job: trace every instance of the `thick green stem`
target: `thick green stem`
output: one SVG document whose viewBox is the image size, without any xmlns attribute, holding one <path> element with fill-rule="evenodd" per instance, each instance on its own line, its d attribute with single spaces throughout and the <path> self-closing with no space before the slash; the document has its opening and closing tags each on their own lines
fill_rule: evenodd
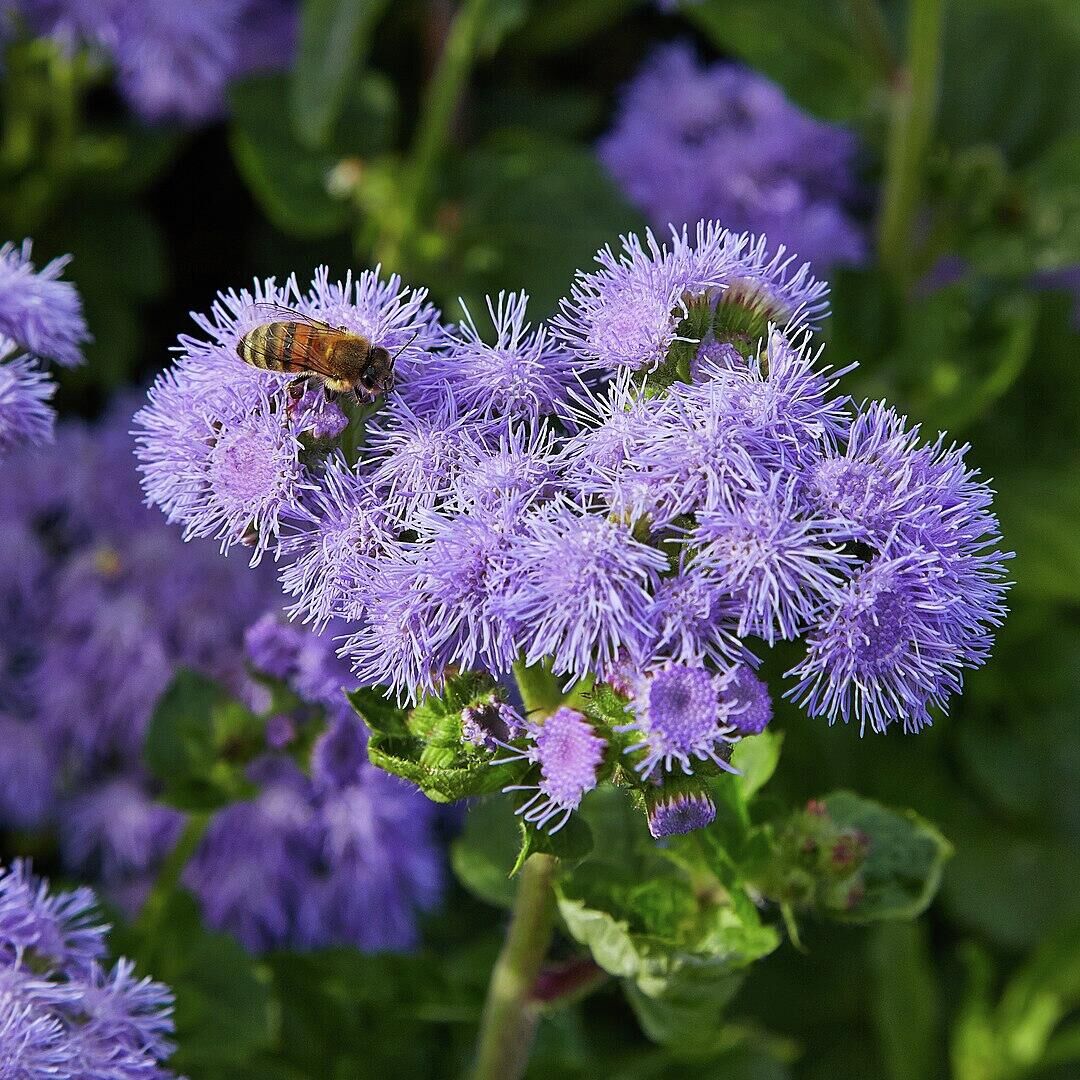
<svg viewBox="0 0 1080 1080">
<path fill-rule="evenodd" d="M 519 689 L 525 709 L 531 720 L 541 719 L 558 709 L 566 697 L 563 691 L 563 680 L 551 673 L 549 669 L 541 664 L 528 666 L 522 658 L 513 665 L 513 673 Z"/>
<path fill-rule="evenodd" d="M 183 830 L 176 844 L 162 865 L 149 896 L 139 916 L 138 924 L 146 950 L 152 952 L 159 937 L 158 931 L 164 918 L 170 898 L 178 886 L 183 870 L 194 854 L 205 833 L 212 816 L 204 812 L 191 812 L 188 817 Z"/>
<path fill-rule="evenodd" d="M 425 91 L 415 141 L 405 168 L 402 196 L 397 215 L 387 228 L 378 246 L 378 259 L 388 271 L 399 269 L 405 248 L 413 236 L 425 207 L 435 170 L 449 139 L 451 126 L 475 60 L 479 38 L 485 21 L 489 0 L 463 0 L 452 22 L 436 69 Z"/>
<path fill-rule="evenodd" d="M 901 289 L 906 289 L 912 278 L 915 216 L 918 208 L 926 156 L 933 130 L 939 90 L 944 0 L 911 0 L 908 30 L 908 53 L 905 67 L 897 74 L 892 94 L 891 120 L 886 150 L 884 190 L 878 230 L 879 253 L 882 265 Z"/>
<path fill-rule="evenodd" d="M 518 1080 L 524 1074 L 540 1011 L 540 1004 L 532 999 L 532 992 L 552 937 L 555 915 L 554 878 L 558 862 L 554 856 L 536 853 L 529 857 L 522 869 L 510 924 L 504 944 L 491 975 L 478 1040 L 473 1080 Z"/>
</svg>

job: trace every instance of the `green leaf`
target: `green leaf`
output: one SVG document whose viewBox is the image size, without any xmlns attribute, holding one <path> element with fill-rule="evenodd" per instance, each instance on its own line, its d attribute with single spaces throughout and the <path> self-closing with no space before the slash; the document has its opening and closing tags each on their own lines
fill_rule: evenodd
<svg viewBox="0 0 1080 1080">
<path fill-rule="evenodd" d="M 368 51 L 374 27 L 388 5 L 387 0 L 305 0 L 301 14 L 299 38 L 289 91 L 289 107 L 294 132 L 300 144 L 312 149 L 326 144 L 345 100 L 348 87 L 360 79 L 361 66 Z M 279 97 L 273 107 L 280 111 Z"/>
<path fill-rule="evenodd" d="M 641 227 L 644 223 L 605 174 L 592 151 L 562 139 L 526 132 L 504 132 L 492 137 L 460 161 L 450 190 L 446 216 L 450 226 L 430 239 L 431 256 L 425 275 L 440 282 L 440 292 L 449 299 L 461 296 L 475 313 L 483 310 L 483 295 L 505 289 L 525 288 L 532 297 L 534 319 L 551 312 L 578 268 L 589 265 L 597 249 L 625 231 Z"/>
<path fill-rule="evenodd" d="M 406 717 L 386 706 L 376 690 L 359 690 L 348 695 L 350 701 L 371 732 L 368 744 L 368 758 L 381 769 L 414 782 L 430 799 L 439 802 L 450 802 L 469 797 L 493 793 L 520 778 L 528 768 L 526 761 L 494 766 L 492 753 L 462 740 L 461 713 L 468 706 L 491 701 L 495 694 L 494 683 L 490 676 L 468 673 L 447 681 L 442 694 L 426 696 Z"/>
<path fill-rule="evenodd" d="M 144 752 L 146 762 L 153 774 L 172 792 L 203 784 L 214 768 L 216 753 L 213 743 L 212 709 L 221 701 L 221 690 L 213 681 L 192 671 L 182 670 L 175 677 L 155 708 L 147 732 Z"/>
<path fill-rule="evenodd" d="M 377 688 L 360 688 L 345 692 L 346 696 L 353 708 L 371 731 L 390 736 L 404 736 L 408 734 L 406 723 L 406 711 L 397 705 Z"/>
<path fill-rule="evenodd" d="M 191 810 L 213 809 L 249 795 L 255 790 L 243 774 L 243 764 L 262 747 L 260 722 L 245 707 L 230 699 L 216 683 L 195 672 L 181 669 L 156 705 L 149 724 L 144 744 L 144 758 L 150 770 L 163 786 L 163 800 L 180 809 Z"/>
<path fill-rule="evenodd" d="M 935 1065 L 940 1059 L 938 989 L 929 954 L 926 930 L 920 922 L 883 924 L 875 928 L 869 942 L 869 953 L 876 991 L 873 997 L 873 1015 L 884 1060 L 891 1080 L 922 1080 L 935 1074 Z"/>
<path fill-rule="evenodd" d="M 281 120 L 280 101 L 285 89 L 284 75 L 259 75 L 234 84 L 230 92 L 233 116 L 229 138 L 238 167 L 271 221 L 283 231 L 305 239 L 332 235 L 348 226 L 354 212 L 348 201 L 332 192 L 332 173 L 343 159 L 355 159 L 357 169 L 363 169 L 363 158 L 382 153 L 391 140 L 395 123 L 395 100 L 389 84 L 379 75 L 370 72 L 351 83 L 330 146 L 313 151 L 295 140 Z"/>
<path fill-rule="evenodd" d="M 868 851 L 860 872 L 863 896 L 850 910 L 832 913 L 839 921 L 866 923 L 887 919 L 910 919 L 924 912 L 939 887 L 944 866 L 952 851 L 951 846 L 934 826 L 911 811 L 895 811 L 850 792 L 839 792 L 826 797 L 823 801 L 830 817 L 841 829 L 853 829 L 865 834 L 869 841 Z"/>
<path fill-rule="evenodd" d="M 131 928 L 115 934 L 118 949 L 146 959 L 144 967 L 173 990 L 176 997 L 175 1015 L 178 1049 L 169 1066 L 192 1075 L 209 1075 L 211 1070 L 245 1064 L 256 1052 L 269 1047 L 273 1030 L 273 1015 L 268 972 L 230 935 L 204 929 L 196 901 L 182 890 L 171 893 L 163 918 L 155 922 L 153 940 L 138 940 L 123 935 L 137 932 Z"/>
<path fill-rule="evenodd" d="M 451 847 L 451 865 L 459 881 L 480 899 L 497 906 L 510 908 L 517 889 L 511 877 L 521 844 L 520 821 L 514 814 L 511 800 L 502 795 L 480 800 L 471 805 L 465 817 L 464 828 Z"/>
<path fill-rule="evenodd" d="M 860 115 L 873 92 L 880 87 L 882 73 L 870 51 L 862 47 L 853 6 L 844 0 L 706 0 L 702 3 L 686 3 L 682 11 L 722 52 L 732 52 L 779 83 L 793 99 L 811 111 L 829 119 L 844 120 Z"/>
<path fill-rule="evenodd" d="M 767 730 L 759 735 L 742 739 L 734 749 L 731 764 L 741 771 L 741 775 L 734 779 L 743 801 L 748 802 L 768 781 L 775 771 L 779 763 L 783 737 L 782 733 Z"/>
</svg>

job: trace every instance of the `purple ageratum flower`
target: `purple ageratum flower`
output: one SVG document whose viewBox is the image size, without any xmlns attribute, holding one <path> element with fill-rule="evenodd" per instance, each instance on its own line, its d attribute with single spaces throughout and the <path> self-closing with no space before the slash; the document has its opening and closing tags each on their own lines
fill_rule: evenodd
<svg viewBox="0 0 1080 1080">
<path fill-rule="evenodd" d="M 45 882 L 34 879 L 27 863 L 17 861 L 6 869 L 0 869 L 0 967 L 32 954 L 41 970 L 62 971 L 71 975 L 84 975 L 94 962 L 105 955 L 105 928 L 94 921 L 96 900 L 91 890 L 85 888 L 51 895 Z"/>
<path fill-rule="evenodd" d="M 707 661 L 722 670 L 738 659 L 757 662 L 736 635 L 740 609 L 738 601 L 724 588 L 717 575 L 711 573 L 695 560 L 660 581 L 647 617 L 651 633 L 646 651 L 649 666 L 671 662 L 682 666 L 701 667 Z"/>
<path fill-rule="evenodd" d="M 462 711 L 462 735 L 464 740 L 474 745 L 490 750 L 525 735 L 525 722 L 516 709 L 504 703 L 494 700 L 468 707 Z"/>
<path fill-rule="evenodd" d="M 115 59 L 119 89 L 130 105 L 144 120 L 153 123 L 171 119 L 197 123 L 215 117 L 222 109 L 226 85 L 238 66 L 237 45 L 238 17 L 243 5 L 237 0 L 199 0 L 194 4 L 176 4 L 167 0 L 145 0 L 137 5 L 124 4 L 109 5 L 106 21 L 96 29 L 98 39 Z"/>
<path fill-rule="evenodd" d="M 312 778 L 317 788 L 328 789 L 340 789 L 359 782 L 367 760 L 365 731 L 362 723 L 355 714 L 335 718 L 316 741 L 312 749 L 311 764 Z"/>
<path fill-rule="evenodd" d="M 655 529 L 665 528 L 682 515 L 693 513 L 701 505 L 712 505 L 722 500 L 726 491 L 755 484 L 760 474 L 753 433 L 712 383 L 704 393 L 665 396 L 656 417 L 656 424 L 624 467 L 612 475 L 608 498 L 614 509 L 647 518 Z"/>
<path fill-rule="evenodd" d="M 55 384 L 49 376 L 38 368 L 32 359 L 22 356 L 0 360 L 0 457 L 19 445 L 49 443 L 53 437 L 55 414 L 49 403 L 55 391 Z"/>
<path fill-rule="evenodd" d="M 164 985 L 135 977 L 131 962 L 121 959 L 110 971 L 100 966 L 106 928 L 94 921 L 93 895 L 89 890 L 49 895 L 47 884 L 33 879 L 24 865 L 18 864 L 7 871 L 0 869 L 0 1065 L 12 1080 L 34 1077 L 106 1077 L 121 1080 L 171 1076 L 158 1063 L 172 1052 L 172 995 Z M 13 939 L 10 927 L 23 926 Z M 78 949 L 71 946 L 76 937 L 80 942 Z"/>
<path fill-rule="evenodd" d="M 626 748 L 626 753 L 644 752 L 634 768 L 644 777 L 650 776 L 659 764 L 668 772 L 677 761 L 688 776 L 692 773 L 691 758 L 710 760 L 726 772 L 737 772 L 729 763 L 730 748 L 740 739 L 721 693 L 724 680 L 703 668 L 669 665 L 640 680 L 629 707 L 635 719 L 618 730 L 639 732 L 642 740 Z"/>
<path fill-rule="evenodd" d="M 815 348 L 808 333 L 793 339 L 770 326 L 765 344 L 746 360 L 731 346 L 709 342 L 700 351 L 694 370 L 696 383 L 706 384 L 687 392 L 694 397 L 719 393 L 730 410 L 753 433 L 756 459 L 772 468 L 801 471 L 847 436 L 851 423 L 848 397 L 835 394 L 838 380 L 855 366 L 836 371 L 818 365 L 822 348 Z"/>
<path fill-rule="evenodd" d="M 4 1075 L 16 1080 L 29 1080 L 73 1076 L 76 1063 L 61 1021 L 32 999 L 24 1000 L 17 985 L 3 985 L 10 980 L 0 977 L 0 1064 L 4 1069 Z"/>
<path fill-rule="evenodd" d="M 509 758 L 501 758 L 496 764 L 514 760 L 526 760 L 539 766 L 540 779 L 537 785 L 513 785 L 504 791 L 536 791 L 517 811 L 524 819 L 542 829 L 558 817 L 558 823 L 549 831 L 554 834 L 564 827 L 585 794 L 596 786 L 598 772 L 607 744 L 594 730 L 584 715 L 564 705 L 541 722 L 525 722 L 526 734 L 531 746 L 521 751 L 515 750 Z"/>
<path fill-rule="evenodd" d="M 157 868 L 179 838 L 183 825 L 183 816 L 176 811 L 153 800 L 146 791 L 145 785 L 130 777 L 120 776 L 79 792 L 68 801 L 63 811 L 64 825 L 61 835 L 62 854 L 66 866 L 109 885 L 122 885 L 134 879 L 143 879 Z"/>
<path fill-rule="evenodd" d="M 285 759 L 265 762 L 263 791 L 255 801 L 233 805 L 218 813 L 185 875 L 211 925 L 231 932 L 254 953 L 277 947 L 310 948 L 349 945 L 367 950 L 408 948 L 416 942 L 416 914 L 434 904 L 441 894 L 443 871 L 433 832 L 436 808 L 407 785 L 380 772 L 365 760 L 363 729 L 354 716 L 336 718 L 318 742 L 313 758 L 314 783 Z"/>
<path fill-rule="evenodd" d="M 280 547 L 285 565 L 280 575 L 285 594 L 297 598 L 289 613 L 321 629 L 333 618 L 356 619 L 362 615 L 362 592 L 373 572 L 374 561 L 389 554 L 395 544 L 397 528 L 369 479 L 358 476 L 339 454 L 329 458 L 314 490 L 292 512 L 289 527 Z"/>
<path fill-rule="evenodd" d="M 234 803 L 215 815 L 193 859 L 186 865 L 183 881 L 199 900 L 205 920 L 214 928 L 232 933 L 249 951 L 258 952 L 286 944 L 295 935 L 296 913 L 313 876 L 315 831 L 314 812 L 302 776 L 288 782 L 283 780 L 267 786 L 254 801 Z"/>
<path fill-rule="evenodd" d="M 650 834 L 656 839 L 685 834 L 707 826 L 716 819 L 716 806 L 708 792 L 704 790 L 688 791 L 681 790 L 668 793 L 663 793 L 651 800 L 648 810 L 648 823 Z"/>
<path fill-rule="evenodd" d="M 401 555 L 380 564 L 367 588 L 365 606 L 369 622 L 347 640 L 343 653 L 353 661 L 355 674 L 364 685 L 388 685 L 410 701 L 441 684 L 443 671 L 451 665 L 467 671 L 478 663 L 491 672 L 508 671 L 517 654 L 517 645 L 503 609 L 506 579 L 512 563 L 512 542 L 518 528 L 518 510 L 511 504 L 498 514 L 484 517 L 467 514 L 450 517 L 427 515 L 416 519 L 422 542 L 404 548 Z M 396 649 L 380 637 L 387 625 L 382 616 L 404 615 L 395 634 Z M 403 662 L 402 649 L 417 663 Z"/>
<path fill-rule="evenodd" d="M 37 724 L 0 714 L 0 821 L 16 829 L 38 828 L 44 823 L 51 810 L 56 786 L 58 765 L 55 749 Z"/>
<path fill-rule="evenodd" d="M 855 138 L 849 131 L 816 120 L 789 102 L 779 87 L 753 71 L 728 63 L 701 66 L 688 45 L 676 44 L 658 48 L 625 91 L 612 130 L 597 146 L 600 158 L 630 199 L 644 210 L 654 227 L 662 228 L 673 222 L 718 218 L 732 228 L 762 233 L 785 240 L 818 265 L 859 262 L 865 258 L 865 232 L 850 213 L 857 187 L 854 174 Z"/>
<path fill-rule="evenodd" d="M 493 512 L 510 501 L 524 507 L 535 501 L 550 499 L 561 487 L 560 469 L 561 463 L 555 452 L 556 431 L 545 423 L 510 421 L 498 434 L 483 432 L 483 438 L 467 439 L 464 443 L 460 470 L 457 477 L 454 501 L 465 511 Z"/>
<path fill-rule="evenodd" d="M 924 504 L 924 493 L 915 490 L 911 474 L 917 455 L 918 429 L 906 430 L 904 418 L 879 401 L 853 418 L 843 453 L 834 450 L 809 467 L 804 480 L 807 500 L 829 517 L 845 522 L 855 537 L 873 544 L 884 543 L 895 526 L 913 510 L 918 512 Z"/>
<path fill-rule="evenodd" d="M 38 272 L 31 261 L 32 242 L 26 239 L 20 248 L 9 242 L 0 247 L 0 335 L 16 343 L 27 352 L 69 367 L 83 362 L 82 346 L 90 340 L 83 315 L 81 299 L 74 285 L 59 279 L 70 260 L 70 256 L 53 259 Z"/>
<path fill-rule="evenodd" d="M 841 549 L 847 534 L 841 524 L 805 515 L 801 511 L 796 477 L 785 479 L 775 472 L 767 485 L 759 485 L 728 493 L 698 513 L 698 524 L 690 540 L 698 549 L 695 562 L 714 580 L 720 591 L 733 598 L 738 614 L 738 637 L 757 636 L 770 643 L 797 638 L 844 576 L 854 559 Z"/>
<path fill-rule="evenodd" d="M 963 642 L 961 634 L 967 627 L 963 611 L 952 612 L 944 571 L 934 554 L 908 551 L 895 556 L 886 551 L 854 573 L 807 635 L 807 657 L 788 673 L 799 681 L 788 694 L 812 714 L 847 723 L 853 718 L 879 732 L 895 721 L 901 722 L 905 730 L 917 730 L 931 722 L 929 705 L 945 708 L 948 697 L 962 689 L 962 669 L 982 662 L 985 647 L 982 641 Z"/>
<path fill-rule="evenodd" d="M 738 664 L 723 685 L 722 696 L 728 707 L 730 722 L 740 735 L 748 736 L 760 734 L 772 720 L 773 706 L 767 684 L 755 674 L 751 667 L 745 664 Z"/>
<path fill-rule="evenodd" d="M 365 472 L 390 513 L 407 525 L 416 512 L 431 509 L 452 493 L 460 473 L 466 446 L 477 419 L 461 413 L 454 397 L 446 389 L 438 399 L 426 402 L 424 408 L 415 409 L 400 398 L 392 399 L 368 425 L 368 448 L 373 458 L 365 463 Z"/>
<path fill-rule="evenodd" d="M 150 404 L 135 418 L 141 426 L 137 448 L 148 501 L 164 510 L 170 521 L 183 521 L 185 538 L 211 537 L 220 541 L 222 552 L 241 542 L 253 546 L 252 564 L 256 565 L 268 548 L 278 542 L 283 519 L 312 486 L 299 460 L 302 444 L 264 388 L 254 393 L 231 392 L 219 402 L 220 410 L 201 403 L 198 397 L 165 376 L 150 390 Z"/>
<path fill-rule="evenodd" d="M 453 390 L 463 410 L 477 412 L 487 417 L 514 417 L 534 420 L 543 415 L 552 413 L 573 380 L 573 357 L 557 344 L 549 328 L 543 325 L 534 331 L 527 321 L 528 294 L 501 292 L 495 302 L 488 296 L 486 304 L 496 335 L 494 344 L 486 344 L 470 313 L 465 309 L 465 320 L 449 332 L 447 347 L 437 361 L 436 367 Z"/>
<path fill-rule="evenodd" d="M 444 881 L 443 861 L 431 838 L 438 808 L 402 781 L 365 762 L 354 780 L 326 793 L 319 808 L 318 859 L 331 870 L 307 892 L 299 917 L 301 933 L 312 947 L 347 944 L 368 951 L 403 950 L 416 946 L 418 938 L 417 914 L 433 909 L 441 898 Z"/>
<path fill-rule="evenodd" d="M 662 363 L 677 337 L 676 327 L 686 313 L 683 295 L 687 271 L 680 257 L 658 242 L 650 230 L 646 232 L 644 246 L 634 234 L 622 238 L 623 251 L 619 257 L 607 246 L 595 255 L 601 269 L 591 273 L 579 270 L 569 298 L 560 301 L 560 312 L 552 322 L 555 333 L 579 359 L 612 370 L 651 370 Z"/>
<path fill-rule="evenodd" d="M 633 657 L 639 656 L 651 632 L 647 617 L 660 574 L 668 567 L 667 556 L 635 539 L 631 525 L 587 512 L 565 500 L 549 505 L 529 518 L 512 551 L 506 578 L 504 608 L 531 665 L 549 657 L 555 673 L 581 678 L 610 668 L 624 648 Z"/>
<path fill-rule="evenodd" d="M 619 258 L 607 247 L 597 254 L 598 272 L 579 272 L 569 297 L 560 302 L 560 312 L 551 323 L 555 333 L 582 362 L 610 371 L 652 371 L 665 359 L 691 302 L 737 302 L 750 306 L 764 317 L 793 328 L 825 314 L 827 285 L 814 279 L 807 263 L 800 264 L 781 247 L 771 254 L 764 239 L 729 233 L 716 222 L 701 221 L 694 232 L 672 228 L 671 246 L 659 244 L 650 230 L 643 243 L 634 235 L 623 238 L 623 253 Z"/>
</svg>

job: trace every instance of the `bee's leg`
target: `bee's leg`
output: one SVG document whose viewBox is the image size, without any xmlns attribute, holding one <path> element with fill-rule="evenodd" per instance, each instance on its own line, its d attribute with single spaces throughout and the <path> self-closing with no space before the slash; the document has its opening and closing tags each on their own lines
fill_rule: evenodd
<svg viewBox="0 0 1080 1080">
<path fill-rule="evenodd" d="M 311 377 L 307 374 L 303 374 L 289 381 L 286 388 L 286 392 L 290 402 L 298 402 L 305 394 L 309 388 Z"/>
<path fill-rule="evenodd" d="M 341 391 L 333 390 L 328 387 L 324 387 L 324 395 L 327 402 L 332 403 L 337 403 L 341 396 Z"/>
</svg>

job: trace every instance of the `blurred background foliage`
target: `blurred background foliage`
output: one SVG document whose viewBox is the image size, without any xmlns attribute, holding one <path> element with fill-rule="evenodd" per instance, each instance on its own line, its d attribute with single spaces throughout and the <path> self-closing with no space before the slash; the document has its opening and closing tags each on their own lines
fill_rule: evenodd
<svg viewBox="0 0 1080 1080">
<path fill-rule="evenodd" d="M 731 1006 L 728 1045 L 691 1065 L 700 1080 L 859 1078 L 985 1080 L 1080 1076 L 1080 466 L 1077 298 L 1068 292 L 1070 268 L 1080 266 L 1080 4 L 1070 0 L 691 0 L 660 5 L 633 0 L 304 0 L 292 65 L 234 80 L 221 116 L 196 127 L 138 121 L 123 105 L 102 58 L 17 32 L 8 34 L 1 89 L 0 235 L 33 238 L 38 259 L 69 252 L 94 339 L 85 368 L 62 373 L 61 411 L 94 417 L 119 388 L 142 384 L 166 363 L 168 345 L 219 289 L 328 262 L 333 272 L 380 262 L 430 291 L 450 315 L 500 289 L 527 288 L 544 316 L 598 246 L 644 224 L 594 155 L 622 87 L 660 41 L 690 41 L 705 59 L 734 58 L 766 74 L 807 111 L 857 132 L 875 257 L 831 274 L 833 312 L 825 331 L 833 364 L 860 363 L 847 385 L 854 397 L 885 395 L 926 424 L 974 445 L 973 460 L 995 478 L 1006 543 L 1017 551 L 1012 611 L 989 667 L 974 675 L 952 715 L 921 735 L 856 736 L 781 710 L 786 749 L 769 793 L 793 802 L 844 786 L 888 804 L 908 805 L 940 828 L 955 849 L 937 899 L 919 923 L 868 930 L 811 922 L 755 969 Z M 492 908 L 460 888 L 427 924 L 424 948 L 411 956 L 275 955 L 255 961 L 230 939 L 207 932 L 181 893 L 146 926 L 117 930 L 118 943 L 178 990 L 181 1048 L 175 1064 L 193 1077 L 454 1076 L 466 1061 L 501 926 Z M 529 1076 L 551 1080 L 605 1076 L 639 1080 L 686 1074 L 675 1050 L 650 1044 L 610 983 L 544 1019 Z M 919 19 L 944 5 L 939 86 L 913 94 L 908 57 L 919 64 Z M 897 115 L 909 123 L 907 150 L 895 148 Z"/>
</svg>

